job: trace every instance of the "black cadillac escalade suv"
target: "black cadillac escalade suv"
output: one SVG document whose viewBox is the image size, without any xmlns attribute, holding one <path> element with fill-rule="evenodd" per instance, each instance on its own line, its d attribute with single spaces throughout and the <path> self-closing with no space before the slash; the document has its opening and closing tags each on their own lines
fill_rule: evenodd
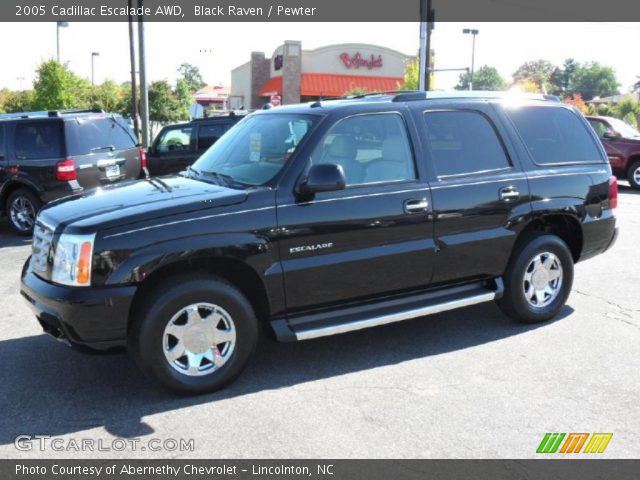
<svg viewBox="0 0 640 480">
<path fill-rule="evenodd" d="M 486 92 L 456 93 L 409 92 L 281 107 L 248 115 L 210 148 L 190 169 L 179 175 L 141 180 L 125 186 L 106 186 L 77 198 L 58 201 L 44 208 L 37 218 L 32 254 L 22 272 L 22 292 L 45 331 L 69 344 L 101 349 L 126 345 L 144 371 L 166 387 L 187 394 L 219 389 L 239 375 L 255 349 L 262 324 L 281 341 L 303 340 L 415 318 L 437 312 L 495 300 L 506 315 L 525 323 L 551 319 L 565 303 L 572 285 L 574 263 L 604 252 L 614 242 L 617 185 L 600 142 L 581 114 L 569 106 L 541 97 L 514 98 Z"/>
</svg>

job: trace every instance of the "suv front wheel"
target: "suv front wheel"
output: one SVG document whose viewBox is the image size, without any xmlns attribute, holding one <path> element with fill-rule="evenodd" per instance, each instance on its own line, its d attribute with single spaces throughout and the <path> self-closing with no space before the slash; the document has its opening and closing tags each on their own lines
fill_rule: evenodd
<svg viewBox="0 0 640 480">
<path fill-rule="evenodd" d="M 37 214 L 42 204 L 38 198 L 30 191 L 23 188 L 19 188 L 10 194 L 7 200 L 6 207 L 6 213 L 8 217 L 10 225 L 17 234 L 27 236 L 32 234 Z"/>
<path fill-rule="evenodd" d="M 504 296 L 497 302 L 502 311 L 511 318 L 526 323 L 533 323 L 542 322 L 550 319 L 556 315 L 564 305 L 570 293 L 573 279 L 573 258 L 565 242 L 555 235 L 543 234 L 535 234 L 522 241 L 516 250 L 504 277 L 505 283 L 505 289 Z"/>
<path fill-rule="evenodd" d="M 148 297 L 135 316 L 130 332 L 129 345 L 137 363 L 147 375 L 169 389 L 182 394 L 203 393 L 220 389 L 234 380 L 244 369 L 256 347 L 258 336 L 258 323 L 251 305 L 243 294 L 224 280 L 211 276 L 172 278 Z"/>
</svg>

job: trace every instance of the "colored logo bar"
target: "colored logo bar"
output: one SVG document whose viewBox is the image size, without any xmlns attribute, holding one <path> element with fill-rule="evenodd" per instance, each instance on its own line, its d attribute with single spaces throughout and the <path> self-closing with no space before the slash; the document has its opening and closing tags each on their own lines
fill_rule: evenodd
<svg viewBox="0 0 640 480">
<path fill-rule="evenodd" d="M 546 433 L 538 447 L 536 453 L 547 454 L 562 453 L 560 454 L 583 453 L 603 453 L 607 447 L 614 433 L 603 433 L 599 432 L 594 434 L 584 433 L 550 433 Z"/>
</svg>

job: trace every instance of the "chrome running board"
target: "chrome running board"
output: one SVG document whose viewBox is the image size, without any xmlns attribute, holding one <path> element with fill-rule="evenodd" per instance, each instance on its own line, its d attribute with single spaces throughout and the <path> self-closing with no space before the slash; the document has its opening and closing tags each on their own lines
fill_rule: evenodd
<svg viewBox="0 0 640 480">
<path fill-rule="evenodd" d="M 478 286 L 455 292 L 443 290 L 440 295 L 426 299 L 422 296 L 417 296 L 413 301 L 409 301 L 399 305 L 386 305 L 382 303 L 378 309 L 372 308 L 358 312 L 356 308 L 347 309 L 343 312 L 333 312 L 333 315 L 311 315 L 290 320 L 276 320 L 271 323 L 279 340 L 284 341 L 295 341 L 306 340 L 364 329 L 417 318 L 442 312 L 496 300 L 502 296 L 504 287 L 501 279 L 495 279 L 495 289 L 482 288 Z"/>
</svg>

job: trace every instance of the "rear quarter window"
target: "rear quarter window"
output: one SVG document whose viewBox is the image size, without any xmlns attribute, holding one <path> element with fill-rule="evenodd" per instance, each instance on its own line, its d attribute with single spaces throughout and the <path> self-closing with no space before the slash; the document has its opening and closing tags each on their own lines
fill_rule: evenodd
<svg viewBox="0 0 640 480">
<path fill-rule="evenodd" d="M 136 143 L 129 133 L 127 127 L 113 119 L 108 117 L 92 118 L 84 118 L 80 117 L 66 122 L 65 125 L 67 141 L 67 148 L 69 155 L 76 156 L 89 154 L 99 149 L 103 149 L 112 145 L 115 150 L 123 150 L 135 148 Z"/>
<path fill-rule="evenodd" d="M 561 107 L 537 106 L 523 106 L 506 109 L 507 114 L 511 119 L 530 153 L 535 163 L 539 165 L 554 164 L 589 163 L 600 163 L 604 162 L 602 155 L 587 127 L 575 113 L 569 109 Z"/>
<path fill-rule="evenodd" d="M 62 122 L 58 121 L 40 121 L 38 122 L 17 122 L 15 130 L 15 153 L 17 158 L 24 160 L 36 159 L 59 158 L 64 156 L 63 140 L 62 135 Z"/>
</svg>

